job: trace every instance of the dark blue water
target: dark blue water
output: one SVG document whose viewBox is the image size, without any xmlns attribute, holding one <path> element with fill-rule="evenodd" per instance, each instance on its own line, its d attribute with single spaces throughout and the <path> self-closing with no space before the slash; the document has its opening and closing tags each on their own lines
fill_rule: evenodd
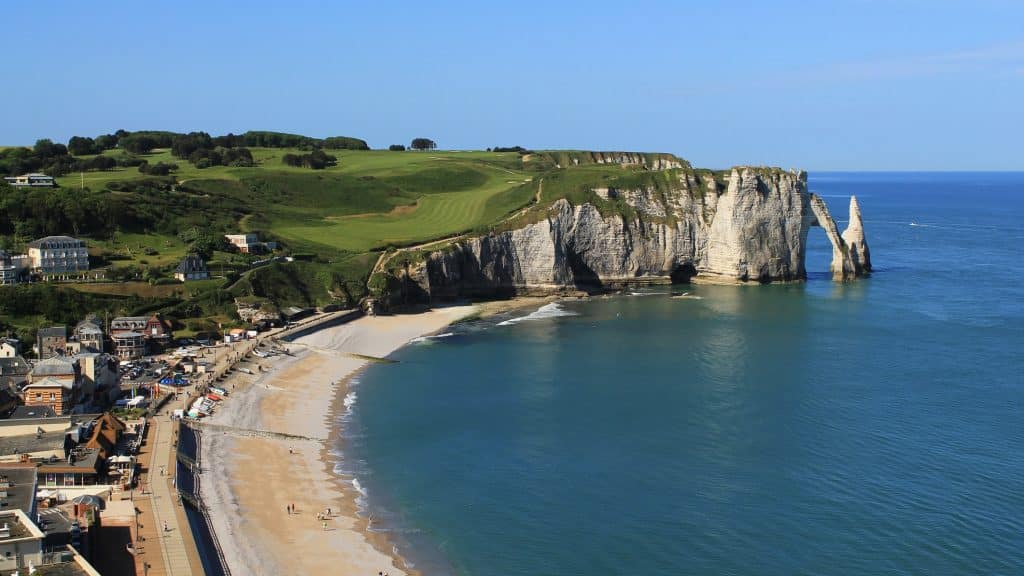
<svg viewBox="0 0 1024 576">
<path fill-rule="evenodd" d="M 825 196 L 837 218 L 844 220 L 849 194 L 858 194 L 877 272 L 867 281 L 834 285 L 826 275 L 830 251 L 822 230 L 812 230 L 807 284 L 757 287 L 676 287 L 700 298 L 673 299 L 662 293 L 563 303 L 544 318 L 497 325 L 498 319 L 459 326 L 455 335 L 410 346 L 396 353 L 399 364 L 374 366 L 360 378 L 342 467 L 358 474 L 378 526 L 391 528 L 401 550 L 429 572 L 484 575 L 580 574 L 710 575 L 871 574 L 1024 574 L 1024 260 L 1024 174 L 829 174 L 811 175 L 811 189 Z"/>
</svg>

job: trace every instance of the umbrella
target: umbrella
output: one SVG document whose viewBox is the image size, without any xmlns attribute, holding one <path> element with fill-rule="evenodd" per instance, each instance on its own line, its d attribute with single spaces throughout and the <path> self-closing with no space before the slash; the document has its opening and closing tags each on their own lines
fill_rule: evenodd
<svg viewBox="0 0 1024 576">
<path fill-rule="evenodd" d="M 103 499 L 97 496 L 88 494 L 86 495 L 80 495 L 75 497 L 72 501 L 72 503 L 80 505 L 85 505 L 100 509 L 101 510 L 105 508 L 105 503 Z"/>
</svg>

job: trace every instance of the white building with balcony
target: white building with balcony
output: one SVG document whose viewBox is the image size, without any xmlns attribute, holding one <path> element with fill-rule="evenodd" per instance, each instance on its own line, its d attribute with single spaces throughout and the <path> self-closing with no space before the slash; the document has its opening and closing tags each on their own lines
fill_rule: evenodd
<svg viewBox="0 0 1024 576">
<path fill-rule="evenodd" d="M 31 242 L 28 246 L 28 255 L 31 268 L 34 272 L 45 276 L 66 274 L 87 271 L 89 267 L 88 252 L 84 241 L 66 236 L 50 236 Z"/>
</svg>

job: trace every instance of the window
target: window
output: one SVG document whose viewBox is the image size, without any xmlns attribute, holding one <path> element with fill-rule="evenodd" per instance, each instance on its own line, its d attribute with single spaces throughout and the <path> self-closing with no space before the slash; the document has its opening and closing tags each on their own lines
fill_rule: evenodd
<svg viewBox="0 0 1024 576">
<path fill-rule="evenodd" d="M 56 394 L 52 392 L 50 394 L 50 401 L 52 402 L 56 400 Z"/>
<path fill-rule="evenodd" d="M 47 473 L 46 476 L 46 485 L 49 486 L 55 486 L 56 484 L 56 473 Z"/>
</svg>

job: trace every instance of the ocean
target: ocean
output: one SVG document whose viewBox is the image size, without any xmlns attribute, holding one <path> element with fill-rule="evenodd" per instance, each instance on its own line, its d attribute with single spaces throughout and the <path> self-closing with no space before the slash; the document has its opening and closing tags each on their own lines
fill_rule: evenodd
<svg viewBox="0 0 1024 576">
<path fill-rule="evenodd" d="M 559 304 L 454 326 L 443 336 L 421 340 L 393 354 L 398 363 L 374 365 L 359 376 L 347 400 L 337 469 L 357 476 L 364 511 L 377 529 L 389 532 L 399 551 L 428 574 L 491 575 L 599 574 L 702 575 L 1024 574 L 1024 248 L 1024 173 L 811 173 L 810 189 L 824 197 L 843 228 L 850 194 L 859 198 L 876 273 L 866 280 L 838 285 L 829 280 L 830 247 L 822 229 L 811 229 L 806 284 L 759 286 L 675 286 Z"/>
</svg>

